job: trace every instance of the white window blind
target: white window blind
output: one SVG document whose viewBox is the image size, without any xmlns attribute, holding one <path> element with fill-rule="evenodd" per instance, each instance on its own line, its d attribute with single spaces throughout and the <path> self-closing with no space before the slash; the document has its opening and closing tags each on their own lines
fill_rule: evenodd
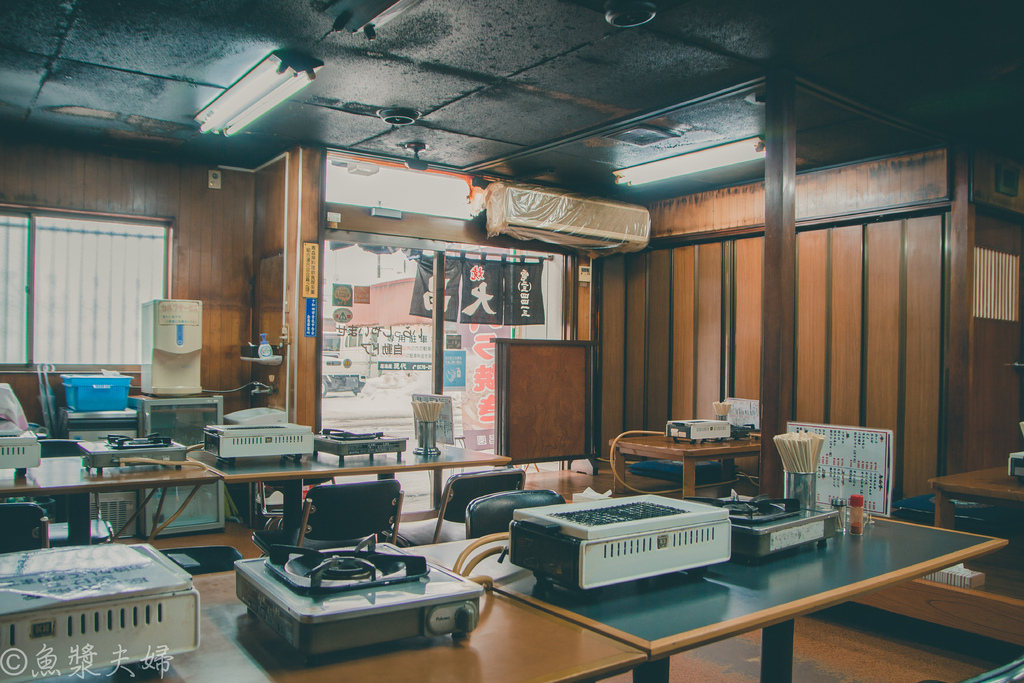
<svg viewBox="0 0 1024 683">
<path fill-rule="evenodd" d="M 0 274 L 5 275 L 0 285 L 3 330 L 0 334 L 0 362 L 108 365 L 128 365 L 141 363 L 141 303 L 165 297 L 167 229 L 164 225 L 36 215 L 28 217 L 0 216 Z M 28 320 L 32 325 L 31 355 L 26 354 Z"/>
</svg>

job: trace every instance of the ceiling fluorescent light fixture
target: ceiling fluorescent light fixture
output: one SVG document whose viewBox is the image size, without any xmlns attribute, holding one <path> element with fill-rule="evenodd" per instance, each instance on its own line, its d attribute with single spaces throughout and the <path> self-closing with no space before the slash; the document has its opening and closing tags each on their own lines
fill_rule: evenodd
<svg viewBox="0 0 1024 683">
<path fill-rule="evenodd" d="M 223 132 L 227 137 L 238 132 L 268 111 L 310 83 L 323 65 L 323 61 L 278 51 L 271 54 L 225 91 L 198 114 L 194 119 L 200 123 L 200 132 Z"/>
<path fill-rule="evenodd" d="M 619 170 L 613 172 L 618 184 L 638 185 L 760 159 L 765 156 L 764 145 L 760 138 L 755 137 L 726 144 Z"/>
</svg>

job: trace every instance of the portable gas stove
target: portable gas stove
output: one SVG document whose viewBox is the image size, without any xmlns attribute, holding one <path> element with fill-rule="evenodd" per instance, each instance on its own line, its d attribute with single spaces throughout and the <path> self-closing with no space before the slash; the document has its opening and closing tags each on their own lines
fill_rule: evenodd
<svg viewBox="0 0 1024 683">
<path fill-rule="evenodd" d="M 204 428 L 204 450 L 213 454 L 220 460 L 232 460 L 245 457 L 265 457 L 272 456 L 289 457 L 299 461 L 305 455 L 313 455 L 313 440 L 312 429 L 308 426 L 285 423 L 255 426 L 239 425 L 210 425 Z"/>
<path fill-rule="evenodd" d="M 0 469 L 7 468 L 12 468 L 23 473 L 25 469 L 39 466 L 41 461 L 41 450 L 36 436 L 30 431 L 22 432 L 0 433 Z"/>
<path fill-rule="evenodd" d="M 83 465 L 87 470 L 95 468 L 101 473 L 104 467 L 119 467 L 148 464 L 125 461 L 129 459 L 140 458 L 173 462 L 181 462 L 186 460 L 186 447 L 158 434 L 151 434 L 145 437 L 136 438 L 118 435 L 108 435 L 105 441 L 99 442 L 82 441 L 78 444 L 82 454 Z"/>
<path fill-rule="evenodd" d="M 327 453 L 342 457 L 349 455 L 385 453 L 396 453 L 400 459 L 407 445 L 407 438 L 384 436 L 383 432 L 361 433 L 354 433 L 337 429 L 323 429 L 320 435 L 314 435 L 314 450 L 320 453 Z"/>
<path fill-rule="evenodd" d="M 476 627 L 479 614 L 479 599 L 483 592 L 481 586 L 386 543 L 374 547 L 372 542 L 364 547 L 318 551 L 287 546 L 274 546 L 267 558 L 236 561 L 236 595 L 257 617 L 303 654 L 309 656 L 417 636 L 465 635 Z"/>
<path fill-rule="evenodd" d="M 77 652 L 91 646 L 95 670 L 143 661 L 157 653 L 168 656 L 195 650 L 199 644 L 199 596 L 189 575 L 149 545 L 112 544 L 46 549 L 0 555 L 0 651 L 4 651 L 3 682 L 29 681 L 38 676 L 36 654 L 49 647 L 58 671 L 68 660 L 68 652 Z M 16 649 L 22 652 L 22 659 L 8 655 Z M 61 675 L 56 669 L 43 676 Z"/>
<path fill-rule="evenodd" d="M 759 560 L 775 553 L 812 543 L 823 543 L 836 534 L 838 515 L 836 511 L 822 511 L 801 509 L 797 499 L 753 499 L 748 501 L 707 498 L 690 498 L 699 502 L 720 507 L 729 512 L 732 525 L 732 551 L 733 559 L 747 562 Z"/>
<path fill-rule="evenodd" d="M 676 441 L 691 441 L 698 444 L 702 441 L 724 440 L 732 437 L 731 425 L 727 422 L 720 420 L 676 420 L 667 422 L 665 435 Z"/>
<path fill-rule="evenodd" d="M 649 495 L 622 498 L 547 506 L 516 510 L 510 531 L 510 558 L 514 564 L 533 570 L 537 576 L 573 588 L 588 589 L 673 572 L 704 567 L 730 559 L 729 511 L 704 504 Z"/>
</svg>

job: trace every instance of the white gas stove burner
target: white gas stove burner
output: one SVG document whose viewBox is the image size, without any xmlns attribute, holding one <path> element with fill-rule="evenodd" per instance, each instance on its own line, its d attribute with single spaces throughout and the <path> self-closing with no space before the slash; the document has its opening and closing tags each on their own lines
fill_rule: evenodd
<svg viewBox="0 0 1024 683">
<path fill-rule="evenodd" d="M 236 595 L 257 617 L 294 647 L 306 655 L 314 655 L 416 636 L 466 635 L 476 627 L 479 613 L 479 600 L 484 591 L 479 585 L 390 545 L 380 544 L 375 551 L 306 551 L 282 546 L 272 549 L 270 557 L 236 562 Z M 352 577 L 312 579 L 310 575 L 321 569 L 335 556 L 356 560 L 372 564 L 384 573 L 354 586 Z"/>
</svg>

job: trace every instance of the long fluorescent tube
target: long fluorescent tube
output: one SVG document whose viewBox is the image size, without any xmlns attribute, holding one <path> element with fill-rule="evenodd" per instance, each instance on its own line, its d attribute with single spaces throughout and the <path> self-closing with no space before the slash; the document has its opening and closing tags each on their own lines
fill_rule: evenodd
<svg viewBox="0 0 1024 683">
<path fill-rule="evenodd" d="M 194 119 L 200 123 L 200 132 L 222 132 L 226 135 L 234 134 L 283 101 L 310 83 L 323 63 L 318 60 L 305 59 L 303 64 L 294 65 L 285 61 L 280 53 L 272 53 L 226 90 L 198 114 Z"/>
<path fill-rule="evenodd" d="M 764 157 L 765 153 L 763 143 L 760 138 L 755 137 L 726 144 L 615 171 L 616 183 L 620 184 L 637 185 L 755 160 Z"/>
</svg>

